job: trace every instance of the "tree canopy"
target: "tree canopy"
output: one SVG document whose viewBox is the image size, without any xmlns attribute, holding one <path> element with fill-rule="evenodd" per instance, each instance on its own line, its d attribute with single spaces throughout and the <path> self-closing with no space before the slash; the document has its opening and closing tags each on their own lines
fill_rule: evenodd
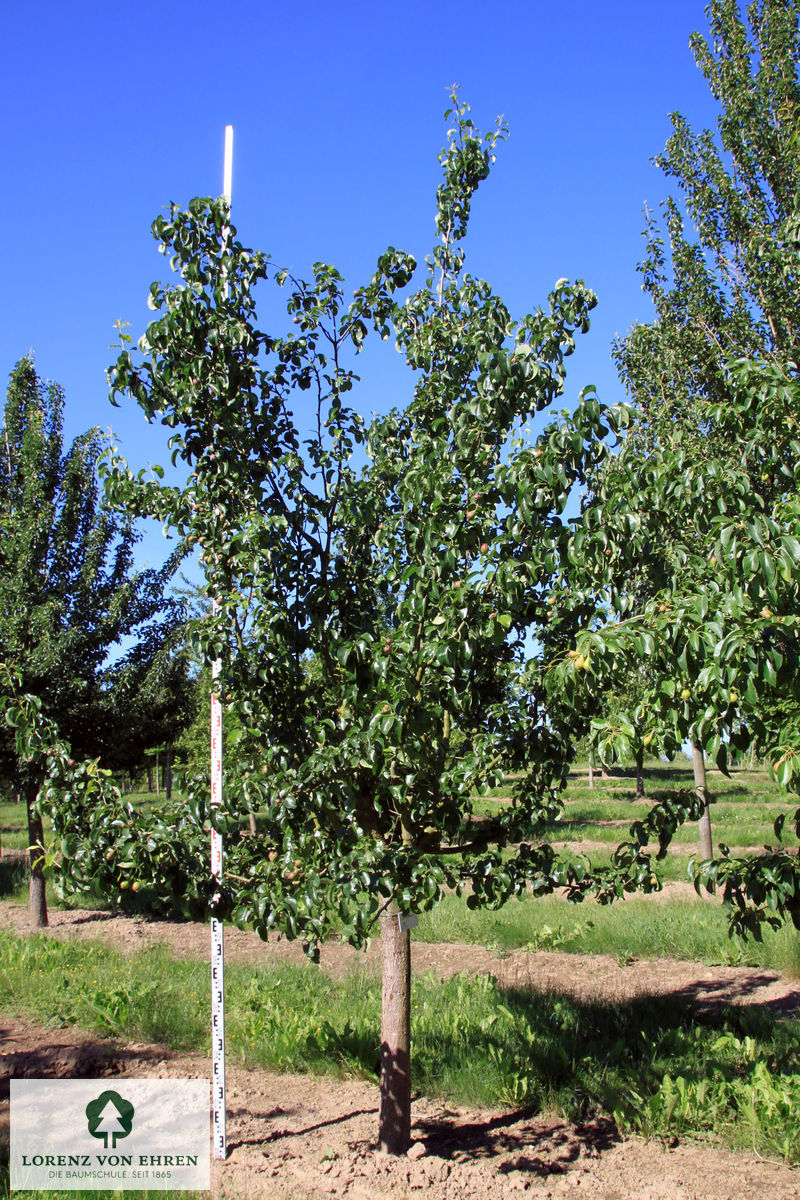
<svg viewBox="0 0 800 1200">
<path fill-rule="evenodd" d="M 261 813 L 263 836 L 248 839 L 246 869 L 223 885 L 219 903 L 265 936 L 275 928 L 317 943 L 332 917 L 352 942 L 363 943 L 378 916 L 429 909 L 447 888 L 467 889 L 469 905 L 497 905 L 529 888 L 540 894 L 572 879 L 539 835 L 556 810 L 571 751 L 569 715 L 548 716 L 543 665 L 530 657 L 531 635 L 548 644 L 566 643 L 584 614 L 580 602 L 566 603 L 551 590 L 569 554 L 573 532 L 563 513 L 570 492 L 606 452 L 609 417 L 589 390 L 575 408 L 530 435 L 527 424 L 560 395 L 575 335 L 587 331 L 595 298 L 584 285 L 558 281 L 546 306 L 516 320 L 489 285 L 466 271 L 464 243 L 475 192 L 489 173 L 504 126 L 483 136 L 455 94 L 435 213 L 437 237 L 422 285 L 400 302 L 417 264 L 390 246 L 370 282 L 347 301 L 338 271 L 317 262 L 311 282 L 295 279 L 237 241 L 224 202 L 199 199 L 155 222 L 154 232 L 183 281 L 150 289 L 156 312 L 137 353 L 125 346 L 112 372 L 113 392 L 132 394 L 148 415 L 170 427 L 172 453 L 189 468 L 186 487 L 168 488 L 118 463 L 109 480 L 110 495 L 131 512 L 155 514 L 200 548 L 215 609 L 198 631 L 208 659 L 221 659 L 224 700 L 242 730 L 238 759 L 250 761 L 236 785 L 227 777 L 220 823 L 237 816 L 241 796 Z M 359 381 L 349 360 L 372 330 L 395 342 L 416 377 L 409 405 L 366 422 L 350 401 Z M 276 335 L 257 325 L 254 285 L 270 280 L 285 289 L 294 332 Z M 503 780 L 508 762 L 526 763 L 509 806 L 488 819 L 475 810 L 477 795 Z M 403 1129 L 384 1134 L 395 1148 L 408 1138 L 408 1111 Z"/>
</svg>

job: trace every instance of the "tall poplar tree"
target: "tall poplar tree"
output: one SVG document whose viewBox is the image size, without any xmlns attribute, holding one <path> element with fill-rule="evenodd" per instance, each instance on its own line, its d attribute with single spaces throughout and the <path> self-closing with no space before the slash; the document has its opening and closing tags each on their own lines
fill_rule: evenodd
<svg viewBox="0 0 800 1200">
<path fill-rule="evenodd" d="M 658 636 L 646 643 L 653 686 L 639 717 L 640 733 L 670 745 L 690 740 L 698 795 L 706 797 L 704 752 L 711 749 L 724 759 L 728 743 L 761 734 L 780 711 L 771 694 L 777 669 L 793 655 L 788 629 L 776 634 L 753 627 L 741 658 L 720 656 L 720 639 L 736 620 L 744 631 L 752 614 L 791 616 L 794 603 L 792 581 L 780 575 L 790 568 L 797 528 L 795 514 L 785 501 L 791 491 L 792 401 L 800 344 L 800 136 L 798 0 L 758 0 L 744 8 L 735 0 L 713 0 L 707 9 L 710 35 L 692 34 L 690 46 L 720 110 L 716 130 L 695 131 L 679 112 L 672 115 L 673 133 L 657 162 L 676 189 L 663 205 L 662 222 L 648 213 L 646 257 L 640 268 L 655 310 L 653 321 L 637 325 L 614 349 L 621 377 L 633 399 L 632 422 L 619 457 L 605 463 L 596 481 L 587 524 L 604 558 L 598 560 L 617 615 L 624 619 L 639 608 Z M 607 750 L 623 746 L 631 730 L 597 725 Z M 708 806 L 701 821 L 701 851 L 712 857 Z M 760 415 L 751 400 L 758 393 L 767 397 Z"/>
</svg>

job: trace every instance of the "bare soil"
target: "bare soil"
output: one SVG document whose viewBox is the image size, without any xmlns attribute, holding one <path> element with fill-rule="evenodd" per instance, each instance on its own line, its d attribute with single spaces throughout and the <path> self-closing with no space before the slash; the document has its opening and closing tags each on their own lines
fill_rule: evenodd
<svg viewBox="0 0 800 1200">
<path fill-rule="evenodd" d="M 710 1142 L 664 1144 L 620 1137 L 612 1123 L 603 1119 L 576 1126 L 557 1118 L 501 1109 L 476 1111 L 415 1097 L 411 1152 L 399 1159 L 376 1152 L 378 1098 L 376 1086 L 365 1082 L 242 1070 L 228 1065 L 228 1159 L 212 1166 L 212 1195 L 250 1200 L 404 1200 L 425 1193 L 428 1200 L 497 1200 L 520 1192 L 536 1198 L 585 1197 L 595 1200 L 787 1200 L 800 1197 L 800 1172 L 747 1153 L 731 1153 Z M 670 994 L 681 1005 L 756 1004 L 783 1015 L 800 1009 L 800 985 L 768 971 L 663 961 L 620 965 L 611 957 L 516 952 L 501 958 L 480 947 L 414 944 L 414 968 L 444 977 L 459 972 L 491 972 L 502 984 L 572 992 L 621 1000 L 651 994 Z M 0 1016 L 0 1124 L 8 1121 L 8 1080 L 12 1077 L 210 1077 L 210 1062 L 202 1055 L 178 1055 L 161 1046 L 100 1041 L 78 1029 L 47 1029 L 17 1017 Z M 176 955 L 210 957 L 209 931 L 206 926 L 75 910 L 52 912 L 49 937 L 101 937 L 106 943 L 132 951 L 156 941 L 164 942 Z M 255 935 L 227 929 L 225 957 L 231 960 L 301 960 L 300 948 L 284 941 L 264 944 Z M 367 970 L 377 970 L 376 947 L 360 958 L 346 946 L 329 945 L 322 954 L 322 969 L 339 976 L 361 962 Z M 1 902 L 0 927 L 30 931 L 24 906 Z M 0 997 L 0 1008 L 14 1012 L 13 997 Z"/>
</svg>

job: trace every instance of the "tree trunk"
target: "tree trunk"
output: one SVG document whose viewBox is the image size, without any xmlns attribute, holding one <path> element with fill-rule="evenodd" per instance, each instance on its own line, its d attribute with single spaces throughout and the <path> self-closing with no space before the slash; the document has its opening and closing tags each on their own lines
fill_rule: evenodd
<svg viewBox="0 0 800 1200">
<path fill-rule="evenodd" d="M 695 793 L 703 805 L 703 811 L 699 821 L 699 838 L 701 855 L 703 860 L 711 859 L 713 855 L 710 812 L 708 795 L 704 754 L 702 747 L 694 741 L 692 747 L 692 757 L 695 789 Z"/>
<path fill-rule="evenodd" d="M 34 927 L 41 928 L 48 926 L 48 920 L 44 872 L 41 860 L 44 850 L 43 826 L 40 813 L 34 809 L 38 790 L 34 784 L 25 790 L 27 813 L 30 873 L 29 890 L 29 914 Z"/>
<path fill-rule="evenodd" d="M 155 785 L 156 794 L 160 797 L 160 778 L 159 759 L 158 752 L 156 752 L 155 759 Z"/>
<path fill-rule="evenodd" d="M 645 794 L 643 767 L 643 751 L 639 751 L 636 757 L 636 799 L 644 798 Z"/>
<path fill-rule="evenodd" d="M 171 799 L 172 789 L 172 746 L 165 748 L 164 767 L 164 780 L 165 798 L 168 803 Z"/>
<path fill-rule="evenodd" d="M 152 762 L 148 759 L 146 764 L 147 778 L 147 788 L 149 793 L 154 792 L 153 781 L 153 773 Z"/>
<path fill-rule="evenodd" d="M 410 1081 L 410 934 L 399 929 L 397 906 L 392 902 L 388 912 L 381 917 L 382 981 L 381 1059 L 379 1137 L 381 1152 L 401 1155 L 407 1151 L 410 1141 L 411 1086 Z"/>
<path fill-rule="evenodd" d="M 588 783 L 589 789 L 594 789 L 595 785 L 594 774 L 594 769 L 593 764 L 590 760 L 588 768 Z"/>
</svg>

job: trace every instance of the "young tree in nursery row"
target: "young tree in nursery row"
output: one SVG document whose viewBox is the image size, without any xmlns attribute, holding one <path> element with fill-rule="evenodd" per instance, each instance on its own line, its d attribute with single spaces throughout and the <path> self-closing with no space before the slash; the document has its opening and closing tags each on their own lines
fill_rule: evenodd
<svg viewBox="0 0 800 1200">
<path fill-rule="evenodd" d="M 539 895 L 559 884 L 586 887 L 581 874 L 562 870 L 539 834 L 554 815 L 570 755 L 570 713 L 552 708 L 548 719 L 543 664 L 528 660 L 531 634 L 547 647 L 567 646 L 586 615 L 582 600 L 554 605 L 553 583 L 566 563 L 574 535 L 563 515 L 569 493 L 603 457 L 611 420 L 591 392 L 531 441 L 524 426 L 560 396 L 576 333 L 587 331 L 595 297 L 582 283 L 557 282 L 545 308 L 515 319 L 489 285 L 466 271 L 464 242 L 476 189 L 488 176 L 504 127 L 483 136 L 455 93 L 436 204 L 436 240 L 422 285 L 400 302 L 417 264 L 392 247 L 379 257 L 376 273 L 348 302 L 337 270 L 317 262 L 310 283 L 294 279 L 239 243 L 224 202 L 198 199 L 154 222 L 154 232 L 182 281 L 150 289 L 156 316 L 136 350 L 125 344 L 112 372 L 113 395 L 128 395 L 171 430 L 171 454 L 187 466 L 187 485 L 172 489 L 116 461 L 106 481 L 110 497 L 130 513 L 156 515 L 201 549 L 208 587 L 218 606 L 197 630 L 207 660 L 221 659 L 224 703 L 237 722 L 239 775 L 226 781 L 218 825 L 236 828 L 244 806 L 259 809 L 260 835 L 236 844 L 216 910 L 260 932 L 302 937 L 312 950 L 334 921 L 351 943 L 363 944 L 379 919 L 384 961 L 380 1140 L 386 1151 L 402 1152 L 410 1141 L 409 938 L 399 918 L 433 906 L 446 888 L 467 889 L 468 904 L 496 906 L 528 889 Z M 351 400 L 358 383 L 351 357 L 373 330 L 399 347 L 416 379 L 407 406 L 365 422 Z M 290 333 L 267 333 L 257 324 L 255 287 L 269 282 L 287 288 Z M 508 762 L 527 764 L 509 806 L 488 819 L 473 812 L 475 795 L 503 781 Z"/>
</svg>

